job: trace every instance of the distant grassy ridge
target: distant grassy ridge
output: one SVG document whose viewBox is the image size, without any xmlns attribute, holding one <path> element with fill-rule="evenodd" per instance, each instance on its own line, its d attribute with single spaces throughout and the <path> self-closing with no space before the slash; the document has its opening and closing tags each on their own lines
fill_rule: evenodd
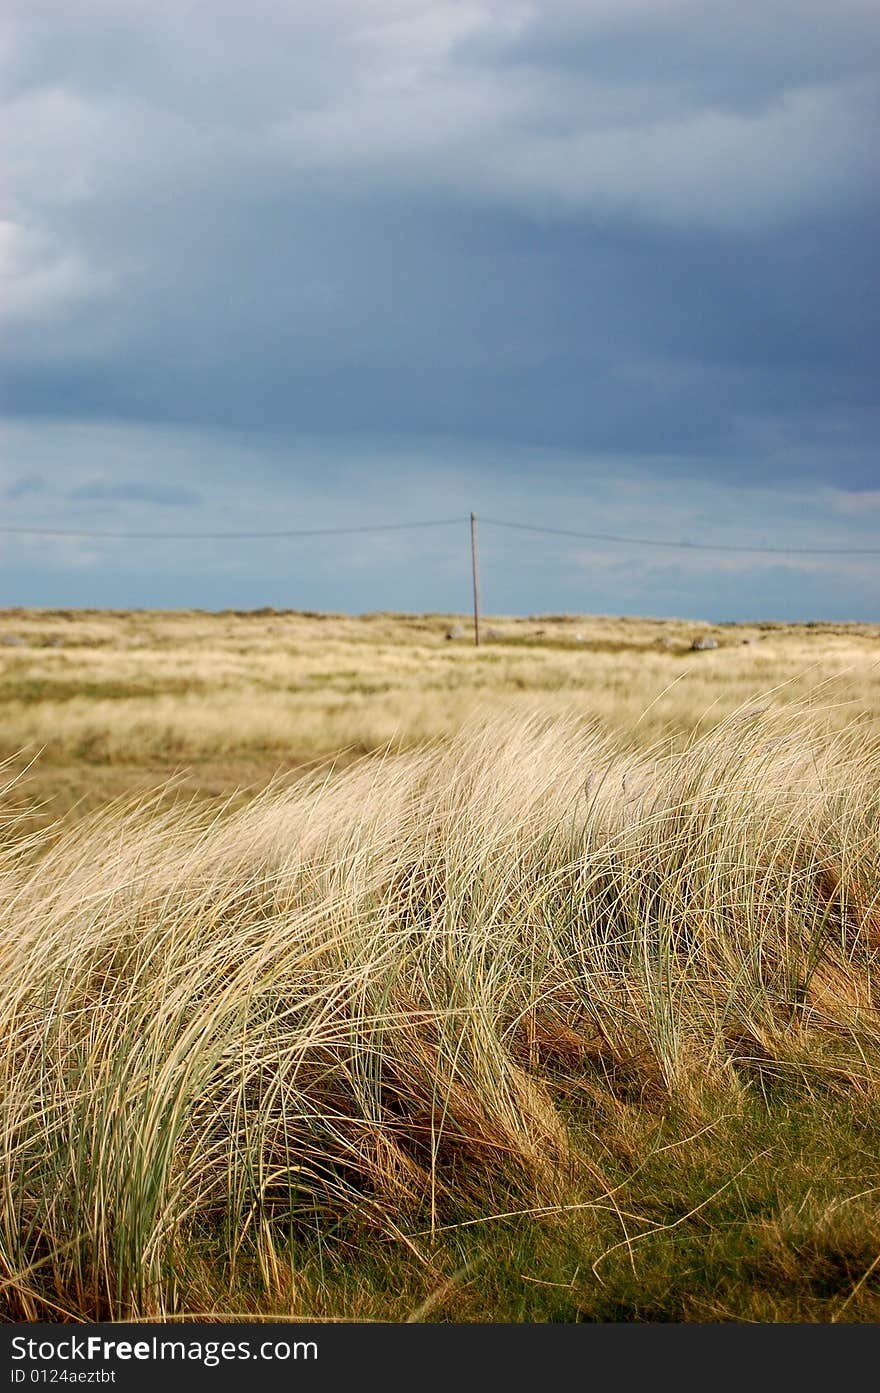
<svg viewBox="0 0 880 1393">
<path fill-rule="evenodd" d="M 0 865 L 0 1300 L 8 1319 L 49 1320 L 265 1313 L 321 1318 L 489 1320 L 877 1320 L 880 1316 L 880 1019 L 880 748 L 875 727 L 769 699 L 736 709 L 682 743 L 645 745 L 576 716 L 498 714 L 430 743 L 269 789 L 237 808 L 121 803 L 32 838 L 7 821 Z"/>
</svg>

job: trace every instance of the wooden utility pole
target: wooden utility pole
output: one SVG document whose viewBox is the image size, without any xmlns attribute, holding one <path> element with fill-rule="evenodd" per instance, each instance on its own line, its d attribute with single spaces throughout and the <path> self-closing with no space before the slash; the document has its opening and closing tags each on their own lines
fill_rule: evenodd
<svg viewBox="0 0 880 1393">
<path fill-rule="evenodd" d="M 480 609 L 479 586 L 478 538 L 477 529 L 477 521 L 475 514 L 470 512 L 470 521 L 473 589 L 474 625 L 474 641 L 476 646 L 480 646 Z"/>
</svg>

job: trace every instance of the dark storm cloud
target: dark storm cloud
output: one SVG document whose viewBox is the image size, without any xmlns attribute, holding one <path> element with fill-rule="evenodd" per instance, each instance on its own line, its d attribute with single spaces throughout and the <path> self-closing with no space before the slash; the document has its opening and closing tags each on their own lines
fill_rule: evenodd
<svg viewBox="0 0 880 1393">
<path fill-rule="evenodd" d="M 822 444 L 835 444 L 834 479 L 860 487 L 870 478 L 877 430 L 875 316 L 868 235 L 859 224 L 801 225 L 795 246 L 787 233 L 746 238 L 560 226 L 540 228 L 473 210 L 456 218 L 446 209 L 386 203 L 354 210 L 343 201 L 231 215 L 223 199 L 153 210 L 154 294 L 146 297 L 139 283 L 118 291 L 119 318 L 130 326 L 123 343 L 77 352 L 78 333 L 100 335 L 111 307 L 92 308 L 88 324 L 68 323 L 69 351 L 6 363 L 4 386 L 8 407 L 24 413 L 201 423 L 262 431 L 420 433 L 614 452 L 704 458 L 722 475 L 765 477 L 768 434 L 774 437 L 773 470 L 822 477 Z M 826 239 L 833 236 L 846 255 L 830 258 Z M 849 438 L 841 442 L 838 423 L 845 416 Z"/>
<path fill-rule="evenodd" d="M 850 82 L 877 76 L 872 46 L 876 39 L 876 17 L 872 3 L 845 3 L 835 6 L 803 0 L 775 0 L 762 6 L 749 5 L 626 3 L 573 3 L 538 6 L 529 23 L 513 30 L 475 35 L 459 45 L 459 55 L 476 63 L 551 70 L 608 88 L 647 89 L 653 108 L 678 116 L 689 107 L 711 106 L 743 113 L 764 110 L 786 91 L 830 82 Z"/>
<path fill-rule="evenodd" d="M 7 417 L 100 431 L 108 421 L 127 427 L 130 442 L 94 483 L 83 465 L 33 452 L 39 472 L 72 501 L 195 503 L 214 487 L 217 451 L 180 449 L 176 476 L 146 480 L 135 431 L 207 432 L 255 442 L 252 477 L 271 481 L 289 470 L 284 442 L 326 438 L 365 488 L 389 478 L 366 443 L 433 439 L 432 460 L 472 457 L 498 484 L 534 474 L 534 451 L 545 451 L 540 488 L 561 500 L 600 456 L 608 472 L 746 488 L 874 490 L 880 429 L 877 268 L 880 203 L 874 188 L 880 12 L 855 0 L 750 0 L 733 6 L 694 0 L 534 0 L 325 0 L 321 5 L 157 0 L 12 0 L 1 22 L 8 165 L 0 239 L 0 398 Z M 7 491 L 26 470 L 13 462 Z"/>
</svg>

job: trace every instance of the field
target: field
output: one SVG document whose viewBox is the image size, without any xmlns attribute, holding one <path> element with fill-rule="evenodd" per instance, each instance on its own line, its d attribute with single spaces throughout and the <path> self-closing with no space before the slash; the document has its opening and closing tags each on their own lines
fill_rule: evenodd
<svg viewBox="0 0 880 1393">
<path fill-rule="evenodd" d="M 469 621 L 459 616 L 341 616 L 262 611 L 236 614 L 0 610 L 0 754 L 20 770 L 33 760 L 23 797 L 31 808 L 46 799 L 42 821 L 72 807 L 99 807 L 117 795 L 154 789 L 161 779 L 175 775 L 180 789 L 206 799 L 264 786 L 272 777 L 332 760 L 337 766 L 376 749 L 408 750 L 461 730 L 468 720 L 540 712 L 597 721 L 631 748 L 708 730 L 720 719 L 772 690 L 774 703 L 840 705 L 837 724 L 880 713 L 880 626 L 719 626 L 619 618 L 553 617 L 487 620 L 483 630 L 501 635 L 474 649 Z M 720 650 L 691 654 L 691 641 L 708 633 L 716 637 Z M 457 622 L 464 633 L 451 642 L 445 636 Z"/>
<path fill-rule="evenodd" d="M 0 867 L 2 1106 L 0 1126 L 0 1307 L 7 1320 L 233 1317 L 477 1321 L 877 1321 L 880 1317 L 880 1025 L 875 997 L 880 939 L 880 629 L 852 625 L 726 626 L 590 617 L 491 618 L 479 650 L 460 616 L 4 611 L 0 617 L 0 738 L 6 781 Z M 690 641 L 709 632 L 719 647 L 693 653 Z"/>
</svg>

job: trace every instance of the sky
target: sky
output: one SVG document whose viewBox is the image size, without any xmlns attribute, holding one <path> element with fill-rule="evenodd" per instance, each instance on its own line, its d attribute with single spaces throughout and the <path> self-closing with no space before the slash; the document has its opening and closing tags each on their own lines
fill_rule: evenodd
<svg viewBox="0 0 880 1393">
<path fill-rule="evenodd" d="M 0 527 L 50 529 L 53 535 L 0 530 L 0 605 L 465 611 L 470 603 L 469 512 L 478 515 L 484 607 L 494 614 L 572 612 L 712 619 L 880 620 L 880 179 L 880 7 L 871 0 L 188 0 L 5 0 L 0 19 Z M 404 531 L 254 539 L 179 535 L 369 527 L 414 521 L 443 524 Z M 500 528 L 497 521 L 640 540 L 624 543 Z M 160 538 L 59 536 L 74 532 L 157 533 Z M 712 544 L 777 551 L 703 551 Z"/>
</svg>

